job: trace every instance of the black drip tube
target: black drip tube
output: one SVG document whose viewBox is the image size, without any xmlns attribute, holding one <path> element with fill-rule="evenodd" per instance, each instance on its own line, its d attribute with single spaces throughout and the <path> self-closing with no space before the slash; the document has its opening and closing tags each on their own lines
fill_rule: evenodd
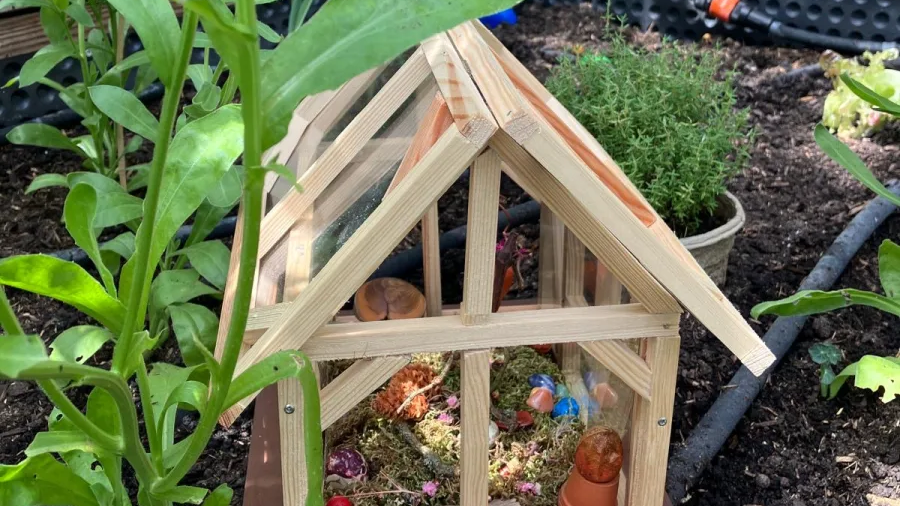
<svg viewBox="0 0 900 506">
<path fill-rule="evenodd" d="M 667 491 L 674 505 L 680 503 L 711 461 L 719 451 L 765 384 L 774 369 L 791 347 L 801 329 L 807 321 L 808 316 L 778 317 L 763 338 L 766 344 L 776 357 L 776 361 L 764 374 L 757 378 L 745 367 L 741 367 L 687 439 L 685 446 L 676 451 L 668 464 Z M 839 277 L 860 248 L 874 232 L 896 209 L 894 205 L 880 197 L 870 202 L 851 222 L 829 248 L 810 273 L 799 286 L 798 290 L 828 290 Z M 887 188 L 896 195 L 900 196 L 900 183 L 892 181 Z"/>
</svg>

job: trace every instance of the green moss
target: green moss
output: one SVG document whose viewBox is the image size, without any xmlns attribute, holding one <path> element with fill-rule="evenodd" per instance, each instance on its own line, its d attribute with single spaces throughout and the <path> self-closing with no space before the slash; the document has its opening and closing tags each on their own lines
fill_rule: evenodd
<svg viewBox="0 0 900 506">
<path fill-rule="evenodd" d="M 497 408 L 518 410 L 525 409 L 525 404 L 532 389 L 528 382 L 528 376 L 537 373 L 549 374 L 557 383 L 563 379 L 558 365 L 547 355 L 543 355 L 527 347 L 503 348 L 495 351 L 495 366 L 502 360 L 503 365 L 495 368 L 492 375 L 492 390 L 501 394 L 496 402 Z"/>
</svg>

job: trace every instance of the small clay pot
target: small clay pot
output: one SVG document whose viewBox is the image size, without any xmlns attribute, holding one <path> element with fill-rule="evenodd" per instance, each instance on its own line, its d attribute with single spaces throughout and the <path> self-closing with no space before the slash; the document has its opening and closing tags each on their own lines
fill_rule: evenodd
<svg viewBox="0 0 900 506">
<path fill-rule="evenodd" d="M 558 497 L 558 506 L 617 506 L 617 502 L 619 479 L 618 475 L 613 481 L 605 483 L 594 483 L 586 480 L 574 466 L 567 480 L 560 489 Z"/>
<path fill-rule="evenodd" d="M 354 311 L 357 318 L 364 322 L 416 318 L 422 317 L 425 312 L 425 297 L 416 287 L 402 280 L 394 278 L 378 278 L 364 284 L 357 292 L 354 298 Z"/>
</svg>

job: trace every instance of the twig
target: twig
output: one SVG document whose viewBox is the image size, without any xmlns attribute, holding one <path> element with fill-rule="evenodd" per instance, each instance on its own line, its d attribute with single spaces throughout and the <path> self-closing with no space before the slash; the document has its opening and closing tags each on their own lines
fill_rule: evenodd
<svg viewBox="0 0 900 506">
<path fill-rule="evenodd" d="M 440 374 L 433 379 L 429 384 L 409 394 L 402 404 L 395 411 L 398 415 L 410 404 L 415 397 L 428 391 L 434 388 L 438 385 L 443 382 L 449 371 L 454 361 L 454 356 L 452 353 Z"/>
<path fill-rule="evenodd" d="M 453 467 L 443 462 L 440 457 L 433 452 L 430 448 L 420 442 L 407 424 L 401 422 L 397 424 L 398 430 L 402 438 L 411 446 L 422 455 L 428 468 L 437 475 L 447 477 L 451 477 L 455 476 L 455 471 Z"/>
</svg>

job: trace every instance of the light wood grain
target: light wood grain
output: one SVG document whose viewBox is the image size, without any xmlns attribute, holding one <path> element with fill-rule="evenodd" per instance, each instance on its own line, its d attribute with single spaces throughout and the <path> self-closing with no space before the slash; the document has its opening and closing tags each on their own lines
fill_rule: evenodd
<svg viewBox="0 0 900 506">
<path fill-rule="evenodd" d="M 651 311 L 663 313 L 680 312 L 681 308 L 672 297 L 608 229 L 593 216 L 586 207 L 573 198 L 568 190 L 508 135 L 497 133 L 490 143 L 500 154 L 506 163 L 505 169 L 512 179 L 530 194 L 552 209 L 599 260 L 603 261 L 628 288 L 631 293 Z"/>
<path fill-rule="evenodd" d="M 461 392 L 460 447 L 460 506 L 483 506 L 489 498 L 489 456 L 490 390 L 490 350 L 468 351 L 462 354 L 461 375 Z"/>
<path fill-rule="evenodd" d="M 498 127 L 490 110 L 476 87 L 448 36 L 442 32 L 424 41 L 421 45 L 443 96 L 447 103 L 455 122 L 461 133 L 475 143 L 484 144 Z"/>
<path fill-rule="evenodd" d="M 551 208 L 544 203 L 541 208 L 538 253 L 538 298 L 541 303 L 550 306 L 561 306 L 564 296 L 563 290 L 564 272 L 564 241 L 565 227 L 562 220 L 552 212 Z"/>
<path fill-rule="evenodd" d="M 470 171 L 468 209 L 468 227 L 466 241 L 462 310 L 461 316 L 464 324 L 470 325 L 483 323 L 491 313 L 493 304 L 493 294 L 496 260 L 496 246 L 501 168 L 500 158 L 495 151 L 487 149 L 477 158 Z"/>
<path fill-rule="evenodd" d="M 282 487 L 284 500 L 284 506 L 304 506 L 310 485 L 307 480 L 307 469 L 305 457 L 304 430 L 302 406 L 304 406 L 303 401 L 302 389 L 297 379 L 291 378 L 277 383 L 279 414 L 279 422 Z M 295 409 L 288 414 L 286 406 L 291 406 Z"/>
<path fill-rule="evenodd" d="M 321 418 L 323 431 L 328 428 L 388 380 L 398 371 L 410 362 L 410 356 L 396 356 L 359 360 L 349 367 L 336 378 L 321 390 Z"/>
<path fill-rule="evenodd" d="M 301 220 L 289 233 L 287 252 L 283 299 L 288 302 L 294 300 L 308 284 L 311 276 L 312 248 L 314 236 L 310 211 L 305 219 Z"/>
<path fill-rule="evenodd" d="M 572 231 L 566 228 L 564 239 L 564 255 L 563 292 L 566 297 L 583 297 L 584 287 L 584 267 L 585 247 L 577 238 Z M 556 354 L 571 394 L 582 407 L 587 407 L 589 402 L 589 394 L 581 376 L 582 352 L 577 343 L 565 343 L 556 346 Z M 581 409 L 578 415 L 584 423 L 588 423 L 589 409 Z M 587 307 L 586 303 L 580 307 Z"/>
<path fill-rule="evenodd" d="M 624 342 L 616 340 L 584 342 L 579 343 L 580 347 L 588 353 L 642 397 L 649 400 L 651 396 L 651 371 L 647 364 L 628 347 Z"/>
<path fill-rule="evenodd" d="M 260 257 L 266 255 L 291 227 L 315 201 L 364 146 L 430 74 L 430 68 L 421 50 L 415 52 L 370 102 L 341 133 L 332 145 L 299 180 L 303 193 L 292 189 L 262 220 L 259 253 Z"/>
<path fill-rule="evenodd" d="M 385 194 L 388 195 L 406 176 L 409 172 L 431 148 L 453 122 L 453 118 L 442 95 L 439 91 L 434 97 L 411 142 Z"/>
<path fill-rule="evenodd" d="M 636 398 L 632 413 L 632 429 L 629 462 L 628 506 L 659 506 L 665 493 L 666 474 L 677 373 L 680 341 L 677 337 L 670 339 L 651 339 L 647 341 L 645 359 L 652 372 L 650 400 Z"/>
<path fill-rule="evenodd" d="M 482 147 L 471 143 L 461 135 L 454 124 L 449 129 L 395 190 L 391 193 L 316 276 L 275 326 L 269 329 L 251 349 L 239 360 L 235 374 L 239 374 L 255 363 L 278 351 L 301 348 L 306 340 L 332 317 L 392 250 L 431 204 L 458 178 Z M 230 413 L 241 413 L 251 399 L 246 399 L 232 409 Z"/>
<path fill-rule="evenodd" d="M 442 316 L 442 297 L 440 251 L 439 239 L 440 235 L 439 222 L 439 213 L 437 203 L 433 203 L 424 214 L 421 224 L 423 257 L 423 273 L 426 302 L 426 316 Z"/>
</svg>

